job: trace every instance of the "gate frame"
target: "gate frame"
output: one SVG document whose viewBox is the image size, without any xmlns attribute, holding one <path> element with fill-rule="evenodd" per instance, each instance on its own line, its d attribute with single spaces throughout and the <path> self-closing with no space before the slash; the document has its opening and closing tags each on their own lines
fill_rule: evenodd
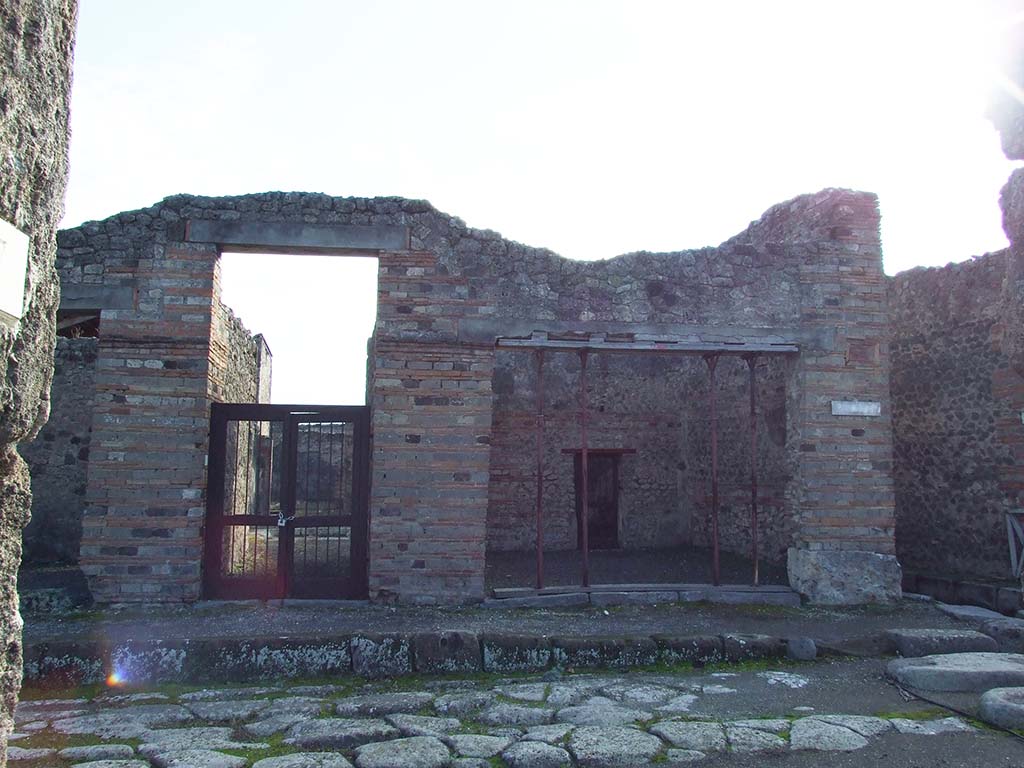
<svg viewBox="0 0 1024 768">
<path fill-rule="evenodd" d="M 203 529 L 203 553 L 202 594 L 204 599 L 282 599 L 291 597 L 292 575 L 286 567 L 286 556 L 279 538 L 278 569 L 272 590 L 275 594 L 252 594 L 266 588 L 266 581 L 246 580 L 222 576 L 223 542 L 224 516 L 227 426 L 230 421 L 277 421 L 283 424 L 284 467 L 281 475 L 282 514 L 293 517 L 295 502 L 295 450 L 290 425 L 302 417 L 320 418 L 324 422 L 344 422 L 353 424 L 352 485 L 350 587 L 347 593 L 323 599 L 364 599 L 368 597 L 369 570 L 370 406 L 236 403 L 215 403 L 211 404 L 207 477 L 206 512 Z M 269 523 L 260 516 L 259 525 L 273 524 L 272 516 L 267 516 Z"/>
</svg>

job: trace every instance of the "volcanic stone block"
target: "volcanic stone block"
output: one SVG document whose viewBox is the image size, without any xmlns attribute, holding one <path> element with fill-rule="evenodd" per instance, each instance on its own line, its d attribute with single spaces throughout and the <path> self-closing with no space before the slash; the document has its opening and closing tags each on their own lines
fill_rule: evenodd
<svg viewBox="0 0 1024 768">
<path fill-rule="evenodd" d="M 483 671 L 491 672 L 534 671 L 546 669 L 550 665 L 552 656 L 551 645 L 547 638 L 538 636 L 491 634 L 482 635 L 482 655 Z"/>
<path fill-rule="evenodd" d="M 840 605 L 895 602 L 901 598 L 901 568 L 895 556 L 863 551 L 827 550 L 810 550 L 791 548 L 788 552 L 788 570 L 790 585 L 813 603 Z"/>
<path fill-rule="evenodd" d="M 995 640 L 986 634 L 969 630 L 919 629 L 898 629 L 886 631 L 886 636 L 893 642 L 899 655 L 905 657 L 919 657 L 938 654 L 973 652 L 995 652 L 999 649 Z"/>
<path fill-rule="evenodd" d="M 553 658 L 558 666 L 580 668 L 593 667 L 616 668 L 622 669 L 656 663 L 658 659 L 658 646 L 652 638 L 604 638 L 600 637 L 582 638 L 557 638 L 552 638 Z"/>
<path fill-rule="evenodd" d="M 413 637 L 414 659 L 414 667 L 417 672 L 431 674 L 461 672 L 479 672 L 483 669 L 479 636 L 474 632 L 459 630 L 418 633 Z"/>
</svg>

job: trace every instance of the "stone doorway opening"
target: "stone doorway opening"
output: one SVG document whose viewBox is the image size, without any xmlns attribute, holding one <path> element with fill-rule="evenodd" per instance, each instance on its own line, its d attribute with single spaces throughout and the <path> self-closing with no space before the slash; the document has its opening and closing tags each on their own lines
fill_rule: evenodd
<svg viewBox="0 0 1024 768">
<path fill-rule="evenodd" d="M 603 588 L 608 585 L 685 584 L 788 585 L 784 558 L 796 535 L 794 484 L 800 451 L 787 415 L 794 411 L 796 349 L 650 349 L 637 345 L 618 347 L 562 338 L 562 346 L 506 346 L 499 340 L 495 366 L 486 563 L 487 594 L 500 596 L 503 589 Z"/>
</svg>

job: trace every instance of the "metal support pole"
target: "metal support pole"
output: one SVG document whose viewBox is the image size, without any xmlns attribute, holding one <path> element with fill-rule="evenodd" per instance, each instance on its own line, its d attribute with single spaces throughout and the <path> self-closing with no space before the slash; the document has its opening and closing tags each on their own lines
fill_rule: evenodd
<svg viewBox="0 0 1024 768">
<path fill-rule="evenodd" d="M 580 379 L 581 436 L 581 494 L 581 512 L 579 522 L 581 529 L 582 553 L 582 587 L 590 587 L 588 530 L 589 524 L 589 483 L 587 429 L 588 411 L 586 376 L 588 350 L 580 349 L 581 368 Z"/>
<path fill-rule="evenodd" d="M 757 355 L 746 355 L 745 359 L 749 367 L 750 429 L 750 460 L 751 492 L 751 555 L 753 563 L 753 584 L 756 588 L 759 584 L 758 524 L 758 479 L 757 464 L 758 460 L 757 443 L 757 413 L 756 376 L 755 370 L 757 359 Z"/>
<path fill-rule="evenodd" d="M 720 583 L 719 521 L 718 453 L 718 425 L 716 380 L 715 373 L 718 360 L 718 355 L 706 355 L 705 359 L 709 370 L 709 398 L 710 420 L 712 515 L 712 583 L 717 587 Z"/>
<path fill-rule="evenodd" d="M 536 430 L 536 584 L 538 590 L 543 589 L 543 448 L 544 426 L 544 408 L 543 373 L 544 353 L 543 349 L 536 349 L 537 371 Z"/>
</svg>

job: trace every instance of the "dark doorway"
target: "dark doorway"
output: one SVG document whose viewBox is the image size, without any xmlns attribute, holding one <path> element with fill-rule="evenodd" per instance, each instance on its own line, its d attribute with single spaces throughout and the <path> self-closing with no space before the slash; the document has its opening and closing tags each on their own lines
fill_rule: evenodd
<svg viewBox="0 0 1024 768">
<path fill-rule="evenodd" d="M 590 549 L 615 549 L 619 547 L 618 520 L 619 454 L 601 454 L 588 452 L 588 504 L 589 508 L 587 518 L 588 543 Z M 574 474 L 577 529 L 577 548 L 582 549 L 582 528 L 580 524 L 582 500 L 581 487 L 581 453 L 574 453 Z"/>
<path fill-rule="evenodd" d="M 295 406 L 217 403 L 212 406 L 205 546 L 205 593 L 208 598 L 229 599 L 254 598 L 365 598 L 367 589 L 368 408 L 361 406 Z"/>
</svg>

